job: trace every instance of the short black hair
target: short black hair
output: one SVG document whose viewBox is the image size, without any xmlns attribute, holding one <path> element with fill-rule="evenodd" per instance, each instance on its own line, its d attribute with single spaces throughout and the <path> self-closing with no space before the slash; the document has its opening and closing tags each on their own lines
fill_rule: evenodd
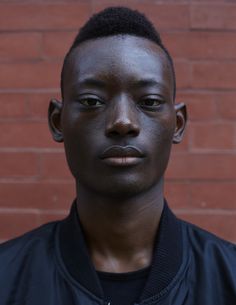
<svg viewBox="0 0 236 305">
<path fill-rule="evenodd" d="M 150 40 L 154 42 L 163 50 L 166 55 L 168 59 L 173 73 L 174 91 L 173 96 L 175 100 L 176 88 L 176 84 L 175 71 L 173 61 L 168 51 L 163 44 L 160 35 L 145 15 L 135 10 L 125 7 L 109 7 L 98 13 L 93 15 L 85 24 L 80 30 L 75 39 L 73 43 L 65 57 L 62 69 L 61 76 L 61 93 L 63 98 L 63 76 L 66 62 L 69 56 L 73 49 L 74 49 L 83 42 L 88 40 L 93 39 L 109 36 L 113 36 L 121 34 L 127 34 L 131 35 L 145 38 Z"/>
</svg>

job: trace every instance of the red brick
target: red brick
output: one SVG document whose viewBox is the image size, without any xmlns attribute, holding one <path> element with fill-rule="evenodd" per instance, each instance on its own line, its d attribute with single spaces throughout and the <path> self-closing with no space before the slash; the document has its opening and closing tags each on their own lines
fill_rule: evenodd
<svg viewBox="0 0 236 305">
<path fill-rule="evenodd" d="M 16 4 L 11 4 L 1 3 L 0 6 L 1 15 L 0 24 L 0 29 L 5 31 L 20 30 L 54 30 L 79 29 L 82 24 L 86 21 L 90 14 L 90 3 L 86 1 L 76 2 L 78 3 L 70 3 L 70 5 L 67 3 L 38 3 Z"/>
<path fill-rule="evenodd" d="M 176 182 L 166 180 L 165 187 L 165 196 L 168 202 L 172 208 L 193 210 L 197 208 L 198 209 L 225 209 L 223 210 L 232 209 L 236 209 L 236 181 L 229 182 L 223 181 L 210 182 L 206 181 Z"/>
<path fill-rule="evenodd" d="M 72 43 L 75 38 L 77 31 L 73 31 L 69 32 L 70 31 L 66 32 L 45 32 L 43 35 L 43 52 L 44 56 L 49 57 L 54 57 L 64 58 Z"/>
<path fill-rule="evenodd" d="M 39 162 L 37 154 L 25 152 L 21 153 L 22 152 L 10 152 L 6 153 L 1 151 L 0 156 L 0 176 L 1 178 L 26 177 L 33 177 L 38 175 L 39 166 Z"/>
<path fill-rule="evenodd" d="M 196 4 L 191 6 L 191 28 L 194 29 L 228 29 L 226 30 L 232 29 L 236 29 L 236 4 L 218 4 L 212 3 L 214 4 Z"/>
<path fill-rule="evenodd" d="M 32 118 L 43 119 L 47 119 L 47 115 L 49 103 L 52 98 L 56 98 L 60 99 L 60 94 L 58 93 L 53 92 L 51 93 L 37 93 L 29 94 L 28 97 L 28 107 L 27 112 L 28 110 L 28 115 Z"/>
<path fill-rule="evenodd" d="M 227 154 L 219 153 L 194 153 L 189 154 L 185 153 L 180 153 L 176 154 L 173 154 L 170 160 L 170 163 L 166 175 L 167 178 L 172 179 L 203 179 L 201 180 L 210 179 L 214 181 L 229 179 L 236 179 L 236 170 L 235 172 L 236 164 L 236 155 L 231 153 Z"/>
<path fill-rule="evenodd" d="M 191 66 L 189 62 L 185 61 L 175 61 L 174 63 L 176 75 L 176 78 L 177 90 L 182 89 L 188 88 L 191 86 L 192 72 Z"/>
<path fill-rule="evenodd" d="M 192 87 L 195 88 L 221 89 L 235 89 L 236 69 L 236 62 L 199 62 L 193 64 L 193 72 Z"/>
<path fill-rule="evenodd" d="M 96 11 L 113 4 L 126 5 L 145 12 L 162 32 L 165 44 L 174 58 L 177 72 L 178 100 L 186 102 L 189 110 L 189 122 L 183 143 L 173 146 L 173 154 L 167 174 L 165 193 L 170 206 L 176 208 L 180 215 L 203 226 L 212 231 L 236 242 L 235 224 L 236 158 L 233 137 L 235 138 L 235 127 L 231 128 L 236 118 L 236 93 L 235 89 L 236 69 L 235 61 L 236 56 L 235 33 L 236 23 L 234 2 L 225 0 L 196 0 L 192 1 L 178 0 L 135 1 L 79 0 L 40 1 L 14 1 L 3 1 L 0 5 L 1 16 L 0 21 L 0 142 L 1 149 L 0 158 L 0 241 L 12 237 L 48 221 L 64 218 L 75 195 L 74 180 L 68 169 L 63 152 L 63 146 L 52 141 L 46 122 L 48 104 L 50 97 L 59 97 L 60 73 L 63 58 L 79 28 L 89 16 L 92 10 Z M 190 32 L 189 11 L 192 6 L 191 25 L 195 30 Z"/>
<path fill-rule="evenodd" d="M 171 208 L 185 208 L 189 206 L 190 202 L 189 190 L 190 184 L 189 182 L 175 182 L 169 181 L 167 180 L 165 184 L 165 197 L 167 200 L 167 201 Z"/>
<path fill-rule="evenodd" d="M 235 122 L 236 118 L 236 92 L 225 92 L 221 94 L 218 94 L 217 97 L 217 106 L 219 114 L 219 116 L 223 119 L 234 120 Z"/>
<path fill-rule="evenodd" d="M 11 182 L 7 183 L 0 183 L 0 206 L 7 208 L 32 208 L 48 210 L 64 210 L 62 209 L 68 210 L 69 209 L 73 199 L 76 197 L 75 192 L 75 187 L 74 183 L 44 183 L 40 182 L 22 183 Z"/>
<path fill-rule="evenodd" d="M 15 211 L 14 210 L 12 211 L 8 209 L 5 211 L 1 209 L 0 210 L 0 238 L 3 239 L 8 239 L 16 237 L 26 232 L 31 230 L 39 225 L 39 216 L 37 212 L 29 211 L 28 212 L 24 210 L 20 211 L 19 210 Z"/>
<path fill-rule="evenodd" d="M 182 92 L 177 92 L 177 96 L 176 100 L 185 103 L 187 107 L 188 117 L 189 121 L 207 121 L 214 120 L 218 117 L 216 103 L 216 97 L 214 93 L 209 93 L 194 91 L 196 92 L 186 92 L 180 91 Z M 188 130 L 188 125 L 187 128 Z"/>
<path fill-rule="evenodd" d="M 0 34 L 0 61 L 21 60 L 29 60 L 36 59 L 41 57 L 41 34 L 37 33 L 9 33 L 7 34 Z"/>
<path fill-rule="evenodd" d="M 201 214 L 185 213 L 187 212 L 178 213 L 178 216 L 181 218 L 197 225 L 204 229 L 213 233 L 220 237 L 233 242 L 236 242 L 236 232 L 234 228 L 235 228 L 236 219 L 236 215 L 235 211 L 234 213 L 224 215 L 223 213 L 218 215 L 213 213 L 206 213 L 204 210 Z"/>
<path fill-rule="evenodd" d="M 144 13 L 148 16 L 152 22 L 156 25 L 157 29 L 173 29 L 171 28 L 180 29 L 184 29 L 189 28 L 189 8 L 188 4 L 181 3 L 177 5 L 175 0 L 174 3 L 159 3 L 152 1 L 132 1 L 128 2 L 124 0 L 119 1 L 113 0 L 101 0 L 93 3 L 93 11 L 97 12 L 109 6 L 116 5 L 120 5 L 118 6 L 124 5 Z"/>
<path fill-rule="evenodd" d="M 4 63 L 0 64 L 0 89 L 10 89 L 15 88 L 13 89 L 34 88 L 56 88 L 60 86 L 60 75 L 62 62 L 46 62 L 40 61 L 42 62 L 26 63 L 14 63 L 8 64 Z"/>
<path fill-rule="evenodd" d="M 192 123 L 190 128 L 191 146 L 192 149 L 215 150 L 231 150 L 235 148 L 236 128 L 234 123 L 227 123 Z"/>
<path fill-rule="evenodd" d="M 175 152 L 187 152 L 189 148 L 189 140 L 188 127 L 184 133 L 184 134 L 183 138 L 181 142 L 177 144 L 173 144 L 172 147 L 172 151 Z"/>
<path fill-rule="evenodd" d="M 236 44 L 231 42 L 236 41 L 236 32 L 206 32 L 202 31 L 200 32 L 171 32 L 163 33 L 162 36 L 163 41 L 173 57 L 176 59 L 201 59 L 205 60 L 207 59 L 214 60 L 221 59 L 236 59 Z"/>
<path fill-rule="evenodd" d="M 17 148 L 21 147 L 34 148 L 46 148 L 48 147 L 57 148 L 61 147 L 53 141 L 50 132 L 48 128 L 47 123 L 35 122 L 12 122 L 8 123 L 4 122 L 0 122 L 0 131 L 1 147 L 9 147 L 7 148 L 13 147 Z"/>
<path fill-rule="evenodd" d="M 27 98 L 25 94 L 17 93 L 0 93 L 0 119 L 17 118 L 22 118 L 26 116 L 26 102 Z"/>
<path fill-rule="evenodd" d="M 223 3 L 228 2 L 232 2 L 235 0 L 194 0 L 194 2 L 198 3 L 196 2 L 202 3 L 200 2 L 205 3 L 203 2 L 207 3 L 205 2 L 212 3 Z"/>
<path fill-rule="evenodd" d="M 236 209 L 236 181 L 230 182 L 199 182 L 193 183 L 190 184 L 190 202 L 191 206 L 195 207 L 199 207 L 209 209 L 209 208 L 230 209 Z"/>
<path fill-rule="evenodd" d="M 39 220 L 40 224 L 42 224 L 49 223 L 49 222 L 61 220 L 68 216 L 69 212 L 69 208 L 68 210 L 57 211 L 48 213 L 49 212 L 41 212 L 39 216 Z"/>
<path fill-rule="evenodd" d="M 41 177 L 45 179 L 45 178 L 50 179 L 66 179 L 72 181 L 73 178 L 70 172 L 66 161 L 65 155 L 64 151 L 63 153 L 45 153 L 41 155 Z"/>
</svg>

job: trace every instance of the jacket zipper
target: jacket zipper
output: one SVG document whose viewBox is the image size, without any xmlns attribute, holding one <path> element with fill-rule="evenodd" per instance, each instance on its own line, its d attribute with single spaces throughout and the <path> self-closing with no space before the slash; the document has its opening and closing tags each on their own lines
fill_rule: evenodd
<svg viewBox="0 0 236 305">
<path fill-rule="evenodd" d="M 106 305 L 111 305 L 111 301 L 107 301 L 103 304 Z M 134 305 L 138 305 L 136 302 Z"/>
</svg>

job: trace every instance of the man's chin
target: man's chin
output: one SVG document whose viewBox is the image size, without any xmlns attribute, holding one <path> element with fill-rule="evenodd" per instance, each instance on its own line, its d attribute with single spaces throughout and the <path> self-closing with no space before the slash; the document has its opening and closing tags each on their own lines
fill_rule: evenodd
<svg viewBox="0 0 236 305">
<path fill-rule="evenodd" d="M 105 184 L 101 183 L 101 181 L 95 185 L 91 189 L 91 184 L 90 187 L 90 191 L 92 194 L 93 192 L 96 197 L 96 193 L 99 196 L 105 197 L 109 197 L 117 200 L 124 200 L 141 195 L 153 187 L 154 183 L 153 182 L 141 179 L 109 179 Z"/>
</svg>

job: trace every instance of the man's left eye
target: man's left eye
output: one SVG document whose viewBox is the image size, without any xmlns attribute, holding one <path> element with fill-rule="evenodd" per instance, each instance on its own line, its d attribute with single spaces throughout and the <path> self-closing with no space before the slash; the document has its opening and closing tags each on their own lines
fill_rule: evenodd
<svg viewBox="0 0 236 305">
<path fill-rule="evenodd" d="M 151 107 L 156 107 L 162 104 L 162 102 L 160 100 L 152 98 L 148 98 L 141 100 L 139 103 L 140 106 Z"/>
</svg>

